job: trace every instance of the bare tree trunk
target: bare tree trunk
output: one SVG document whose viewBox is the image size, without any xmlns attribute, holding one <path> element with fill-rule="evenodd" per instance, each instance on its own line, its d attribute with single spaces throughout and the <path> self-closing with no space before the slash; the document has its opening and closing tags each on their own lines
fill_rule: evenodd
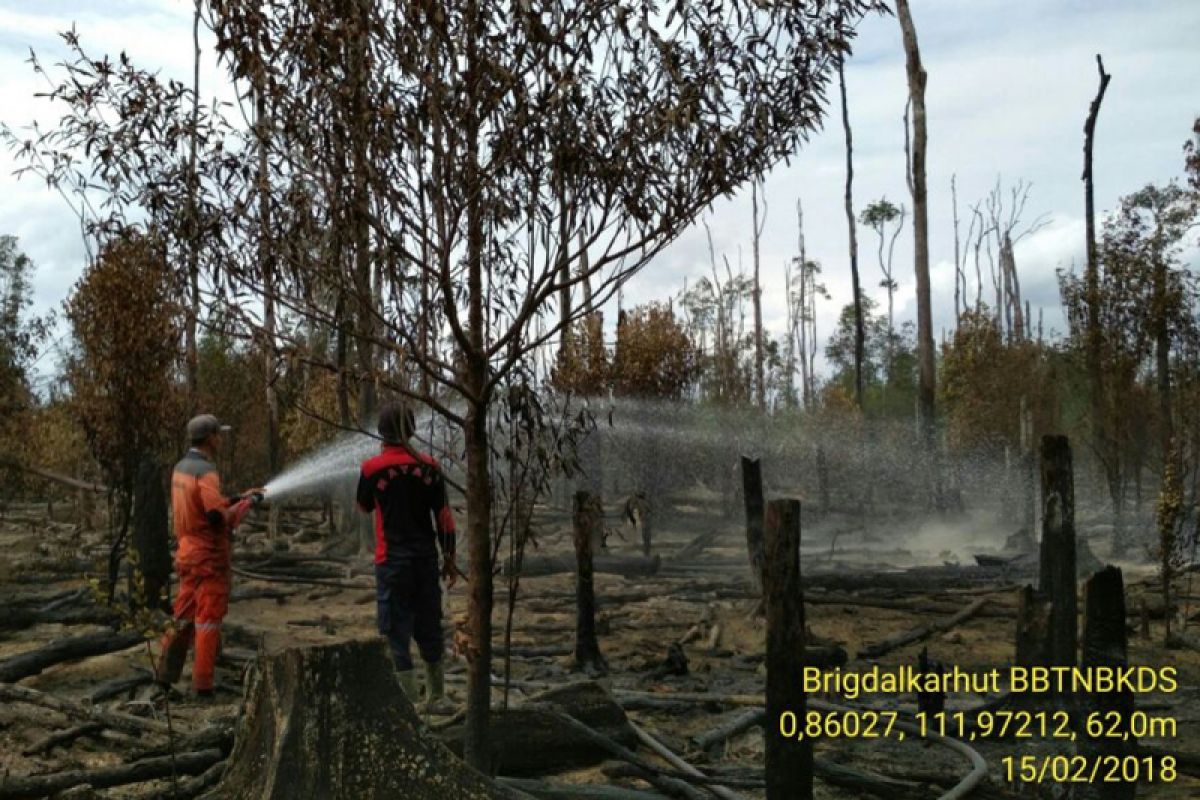
<svg viewBox="0 0 1200 800">
<path fill-rule="evenodd" d="M 202 0 L 196 0 L 193 21 L 193 105 L 191 125 L 189 164 L 188 232 L 189 238 L 187 270 L 189 304 L 185 327 L 185 376 L 188 414 L 194 414 L 198 408 L 198 355 L 197 338 L 198 318 L 200 310 L 199 273 L 200 228 L 198 218 L 198 201 L 197 150 L 198 142 L 200 53 L 199 34 Z"/>
<path fill-rule="evenodd" d="M 1102 101 L 1111 77 L 1104 69 L 1101 55 L 1095 56 L 1100 80 L 1097 93 L 1090 104 L 1084 127 L 1084 164 L 1082 178 L 1084 183 L 1086 252 L 1085 289 L 1087 300 L 1087 316 L 1086 358 L 1091 404 L 1093 446 L 1109 473 L 1107 477 L 1110 487 L 1119 482 L 1111 473 L 1115 468 L 1112 438 L 1107 431 L 1107 416 L 1105 412 L 1102 354 L 1102 333 L 1100 327 L 1099 260 L 1096 239 L 1094 199 L 1093 153 L 1095 126 Z M 1124 549 L 1123 535 L 1114 530 L 1113 555 L 1119 555 Z M 1119 502 L 1114 496 L 1114 513 Z"/>
<path fill-rule="evenodd" d="M 756 384 L 758 392 L 758 403 L 760 410 L 766 412 L 765 358 L 763 332 L 760 273 L 760 239 L 762 231 L 760 227 L 758 195 L 758 184 L 756 180 L 752 185 L 753 265 L 753 289 L 755 340 L 755 362 Z"/>
<path fill-rule="evenodd" d="M 797 198 L 797 212 L 800 277 L 800 288 L 798 302 L 799 320 L 799 340 L 798 345 L 801 364 L 801 374 L 803 405 L 805 409 L 811 408 L 812 403 L 810 374 L 808 352 L 808 308 L 810 300 L 808 296 L 808 284 L 809 284 L 804 227 L 802 201 Z"/>
<path fill-rule="evenodd" d="M 805 623 L 800 562 L 800 504 L 797 499 L 773 500 L 767 507 L 764 535 L 766 562 L 764 589 L 767 625 L 766 717 L 779 725 L 766 725 L 765 759 L 766 797 L 770 800 L 810 800 L 813 796 L 813 753 L 811 736 L 783 736 L 784 714 L 793 713 L 797 728 L 806 717 L 807 699 L 802 684 L 796 677 L 803 673 L 805 661 Z"/>
<path fill-rule="evenodd" d="M 932 332 L 930 276 L 929 270 L 928 219 L 926 172 L 927 132 L 925 101 L 926 73 L 922 65 L 915 29 L 907 0 L 897 0 L 896 8 L 902 31 L 906 57 L 906 65 L 912 109 L 913 137 L 911 176 L 913 208 L 914 254 L 917 308 L 917 343 L 919 367 L 919 385 L 918 389 L 919 411 L 926 453 L 931 462 L 936 462 L 935 418 L 935 395 L 936 383 L 934 342 Z M 936 463 L 931 464 L 931 493 L 935 506 L 940 504 Z"/>
<path fill-rule="evenodd" d="M 847 219 L 849 239 L 849 255 L 851 272 L 855 323 L 855 346 L 854 353 L 855 375 L 855 401 L 860 412 L 864 406 L 863 368 L 865 337 L 858 260 L 857 236 L 852 194 L 853 176 L 853 151 L 852 130 L 850 124 L 846 86 L 844 75 L 844 58 L 838 58 L 838 72 L 843 126 L 846 146 L 846 176 L 844 202 L 845 212 Z"/>
<path fill-rule="evenodd" d="M 489 737 L 491 682 L 493 582 L 490 525 L 492 497 L 488 433 L 488 365 L 486 357 L 483 269 L 484 232 L 480 195 L 474 191 L 467 200 L 466 219 L 467 298 L 468 304 L 464 374 L 469 403 L 465 435 L 467 467 L 466 495 L 468 519 L 467 541 L 469 562 L 468 629 L 471 640 L 468 656 L 467 710 L 465 724 L 464 761 L 487 775 L 490 760 Z M 479 186 L 479 120 L 472 118 L 465 132 L 466 142 L 465 167 L 468 186 Z M 479 34 L 478 10 L 471 3 L 467 16 L 467 71 L 473 74 L 478 69 L 476 39 Z M 447 297 L 445 302 L 454 302 L 454 297 Z"/>
<path fill-rule="evenodd" d="M 268 465 L 271 476 L 277 474 L 282 466 L 281 461 L 279 419 L 279 401 L 275 383 L 276 376 L 274 351 L 276 326 L 275 309 L 275 289 L 276 273 L 271 221 L 268 152 L 268 120 L 265 93 L 261 87 L 255 87 L 256 131 L 258 149 L 257 186 L 259 205 L 259 226 L 258 259 L 262 273 L 263 297 L 263 328 L 262 337 L 267 415 L 267 443 Z M 274 535 L 277 521 L 277 509 L 272 507 L 271 534 Z"/>
<path fill-rule="evenodd" d="M 574 658 L 575 668 L 583 671 L 593 678 L 607 674 L 608 666 L 599 648 L 595 620 L 595 602 L 593 556 L 593 542 L 603 537 L 603 516 L 597 497 L 586 491 L 576 491 L 574 498 L 573 521 L 573 539 L 576 556 L 576 582 L 577 616 Z"/>
<path fill-rule="evenodd" d="M 956 182 L 956 175 L 952 175 L 951 182 L 952 205 L 954 236 L 955 269 L 954 282 L 954 304 L 956 325 L 961 318 L 962 310 L 962 296 L 960 292 L 960 283 L 966 282 L 962 267 L 959 232 L 960 228 L 958 209 Z M 965 290 L 965 286 L 961 288 Z"/>
</svg>

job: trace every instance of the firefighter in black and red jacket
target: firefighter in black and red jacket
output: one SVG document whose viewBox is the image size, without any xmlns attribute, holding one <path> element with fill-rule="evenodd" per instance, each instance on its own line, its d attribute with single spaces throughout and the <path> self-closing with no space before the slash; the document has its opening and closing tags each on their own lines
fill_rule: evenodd
<svg viewBox="0 0 1200 800">
<path fill-rule="evenodd" d="M 415 639 L 426 669 L 426 703 L 432 706 L 445 699 L 444 689 L 441 578 L 451 587 L 456 583 L 455 547 L 456 541 L 455 521 L 448 502 L 444 477 L 439 462 L 407 445 L 416 428 L 412 410 L 401 403 L 388 403 L 379 411 L 378 431 L 383 440 L 381 452 L 362 464 L 357 491 L 357 503 L 364 512 L 374 512 L 376 586 L 379 631 L 386 636 L 406 695 L 415 703 L 419 697 L 410 649 L 410 640 Z M 439 571 L 438 548 L 443 558 Z"/>
</svg>

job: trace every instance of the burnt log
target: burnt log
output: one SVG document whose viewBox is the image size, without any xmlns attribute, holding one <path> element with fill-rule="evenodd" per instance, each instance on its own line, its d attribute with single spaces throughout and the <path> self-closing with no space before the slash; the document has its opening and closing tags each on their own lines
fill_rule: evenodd
<svg viewBox="0 0 1200 800">
<path fill-rule="evenodd" d="M 796 500 L 776 500 L 768 504 L 764 528 L 765 568 L 763 590 L 767 627 L 766 715 L 769 720 L 779 720 L 784 712 L 795 713 L 797 721 L 806 719 L 806 695 L 798 678 L 804 671 L 806 633 L 800 566 L 800 503 Z M 768 725 L 765 740 L 766 794 L 767 800 L 810 800 L 813 796 L 813 754 L 811 738 L 783 737 L 777 724 Z"/>
<path fill-rule="evenodd" d="M 500 774 L 515 776 L 539 775 L 595 766 L 608 758 L 610 753 L 562 722 L 554 712 L 564 713 L 619 744 L 634 747 L 637 739 L 623 708 L 597 683 L 585 680 L 532 695 L 524 707 L 493 710 L 490 721 L 493 768 Z M 462 724 L 454 724 L 438 733 L 453 753 L 461 755 L 464 732 Z"/>
<path fill-rule="evenodd" d="M 108 728 L 135 736 L 145 734 L 167 735 L 170 731 L 166 723 L 114 711 L 109 711 L 101 707 L 84 704 L 24 686 L 0 683 L 0 700 L 30 704 L 50 709 L 74 718 L 99 722 Z"/>
<path fill-rule="evenodd" d="M 245 707 L 224 778 L 215 793 L 222 798 L 320 800 L 363 800 L 405 797 L 414 800 L 481 800 L 508 796 L 505 791 L 463 763 L 422 727 L 411 704 L 403 694 L 382 640 L 373 639 L 321 646 L 290 648 L 278 653 L 260 655 L 247 685 Z"/>
<path fill-rule="evenodd" d="M 597 554 L 593 550 L 593 572 L 600 574 L 611 574 L 627 577 L 653 576 L 659 572 L 662 558 L 657 554 L 648 558 L 640 555 Z M 543 556 L 525 556 L 520 565 L 520 574 L 523 578 L 548 576 L 558 574 L 569 574 L 576 570 L 576 560 L 574 555 L 563 554 Z M 512 573 L 512 563 L 506 562 L 503 573 L 507 575 Z"/>
<path fill-rule="evenodd" d="M 503 777 L 498 779 L 501 784 L 516 789 L 541 800 L 667 800 L 667 796 L 659 793 L 616 786 L 577 784 L 558 784 L 527 778 L 511 778 Z"/>
<path fill-rule="evenodd" d="M 144 642 L 141 633 L 136 631 L 101 631 L 57 640 L 37 649 L 11 656 L 0 661 L 0 683 L 11 683 L 38 674 L 47 668 L 65 662 L 124 650 Z"/>
<path fill-rule="evenodd" d="M 859 659 L 868 659 L 877 658 L 900 647 L 924 640 L 937 633 L 945 632 L 971 619 L 984 607 L 988 600 L 986 596 L 980 598 L 950 617 L 933 623 L 906 631 L 882 641 L 865 646 L 858 654 Z"/>
<path fill-rule="evenodd" d="M 7 776 L 0 784 L 0 799 L 33 798 L 44 797 L 79 786 L 89 786 L 93 788 L 106 788 L 167 778 L 173 775 L 196 775 L 204 772 L 223 758 L 219 750 L 206 750 L 198 752 L 182 753 L 115 766 L 92 769 L 69 770 L 36 776 Z"/>
<path fill-rule="evenodd" d="M 76 625 L 97 624 L 107 625 L 115 622 L 118 618 L 117 613 L 109 607 L 97 605 L 88 601 L 81 601 L 78 606 L 60 606 L 48 610 L 28 607 L 20 607 L 8 609 L 0 617 L 0 632 L 16 631 L 44 624 Z"/>
</svg>

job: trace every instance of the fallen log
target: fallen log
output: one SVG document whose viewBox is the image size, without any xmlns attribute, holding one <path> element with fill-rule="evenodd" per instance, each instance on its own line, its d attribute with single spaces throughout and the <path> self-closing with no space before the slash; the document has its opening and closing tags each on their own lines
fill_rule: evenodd
<svg viewBox="0 0 1200 800">
<path fill-rule="evenodd" d="M 0 455 L 0 465 L 2 465 L 20 470 L 74 489 L 92 492 L 105 495 L 109 492 L 109 488 L 100 484 L 90 482 L 64 475 L 55 471 L 28 464 L 8 455 Z"/>
<path fill-rule="evenodd" d="M 257 573 L 235 566 L 231 568 L 233 573 L 248 579 L 266 582 L 328 586 L 338 588 L 362 590 L 375 588 L 363 582 L 340 581 L 276 574 L 265 574 Z"/>
<path fill-rule="evenodd" d="M 223 760 L 215 763 L 203 772 L 178 783 L 178 788 L 174 790 L 170 796 L 171 800 L 189 800 L 206 792 L 217 785 L 220 781 L 228 763 Z"/>
<path fill-rule="evenodd" d="M 581 735 L 554 716 L 558 711 L 567 714 L 612 740 L 628 746 L 635 745 L 637 738 L 624 711 L 600 685 L 591 681 L 582 681 L 551 689 L 530 697 L 526 706 L 493 711 L 489 722 L 493 749 L 492 764 L 498 773 L 513 776 L 525 776 L 559 772 L 564 769 L 590 767 L 610 757 L 608 751 L 596 746 L 594 739 Z M 438 734 L 455 755 L 461 755 L 465 731 L 461 723 L 444 729 Z"/>
<path fill-rule="evenodd" d="M 597 554 L 593 556 L 593 571 L 598 574 L 612 574 L 627 577 L 650 576 L 658 573 L 662 563 L 659 554 L 648 557 L 637 555 Z M 568 574 L 576 572 L 576 559 L 573 553 L 569 555 L 525 556 L 521 562 L 521 577 L 541 577 L 559 574 Z M 506 562 L 504 571 L 505 575 L 511 574 L 511 564 Z"/>
<path fill-rule="evenodd" d="M 48 667 L 65 662 L 124 650 L 142 643 L 144 639 L 139 631 L 103 631 L 58 640 L 38 649 L 18 654 L 0 661 L 0 683 L 10 683 L 38 674 Z"/>
<path fill-rule="evenodd" d="M 79 606 L 57 606 L 49 610 L 32 608 L 8 608 L 0 618 L 0 632 L 8 632 L 20 630 L 43 624 L 79 625 L 88 624 L 111 625 L 119 618 L 113 609 L 89 603 Z"/>
<path fill-rule="evenodd" d="M 96 734 L 104 730 L 105 726 L 95 721 L 83 723 L 63 730 L 56 731 L 36 741 L 22 751 L 23 755 L 30 756 L 47 753 L 56 747 L 67 745 L 82 737 Z"/>
<path fill-rule="evenodd" d="M 916 614 L 939 614 L 952 615 L 961 609 L 961 603 L 924 601 L 920 598 L 897 599 L 854 595 L 838 592 L 805 593 L 805 605 L 835 605 L 905 611 Z M 975 616 L 985 618 L 1013 619 L 1017 613 L 1015 609 L 990 603 L 979 610 Z"/>
<path fill-rule="evenodd" d="M 722 532 L 718 527 L 698 535 L 678 551 L 672 558 L 674 560 L 685 561 L 693 559 L 702 554 L 705 549 L 715 542 Z"/>
<path fill-rule="evenodd" d="M 566 714 L 550 711 L 566 725 L 610 752 L 613 756 L 646 772 L 648 776 L 655 776 L 659 779 L 666 779 L 670 791 L 679 793 L 690 798 L 695 797 L 702 798 L 706 796 L 695 789 L 696 785 L 709 787 L 719 785 L 742 786 L 749 788 L 759 788 L 763 785 L 762 781 L 723 776 L 710 776 L 683 771 L 678 769 L 658 767 L 625 747 Z M 656 779 L 647 777 L 653 783 Z"/>
<path fill-rule="evenodd" d="M 423 728 L 400 687 L 381 638 L 290 649 L 260 656 L 249 678 L 244 709 L 227 770 L 216 792 L 221 798 L 320 800 L 365 800 L 406 797 L 416 800 L 489 800 L 510 794 L 460 761 Z"/>
<path fill-rule="evenodd" d="M 635 723 L 631 722 L 632 727 L 639 740 L 676 769 L 697 777 L 705 777 L 702 772 L 676 754 L 660 741 Z M 741 794 L 722 786 L 710 786 L 709 791 L 723 800 L 743 800 Z"/>
<path fill-rule="evenodd" d="M 35 776 L 10 776 L 0 780 L 0 799 L 36 798 L 50 795 L 78 786 L 86 785 L 95 788 L 106 788 L 166 778 L 174 774 L 194 775 L 204 772 L 223 758 L 219 750 L 183 753 L 116 766 L 82 770 L 71 770 Z"/>
<path fill-rule="evenodd" d="M 11 702 L 18 702 L 45 707 L 74 718 L 98 722 L 111 729 L 133 735 L 152 734 L 167 735 L 169 731 L 166 724 L 158 721 L 88 705 L 20 685 L 0 683 L 0 699 Z"/>
<path fill-rule="evenodd" d="M 90 700 L 93 704 L 103 702 L 153 682 L 153 676 L 148 670 L 134 675 L 115 679 L 105 682 L 93 689 L 89 696 Z"/>
<path fill-rule="evenodd" d="M 766 718 L 765 708 L 749 708 L 733 714 L 731 718 L 710 730 L 693 737 L 693 741 L 700 750 L 706 751 L 723 744 L 730 739 L 753 727 L 762 725 Z"/>
<path fill-rule="evenodd" d="M 858 792 L 873 795 L 891 800 L 925 800 L 931 796 L 930 788 L 922 784 L 888 777 L 855 769 L 823 759 L 816 759 L 814 763 L 814 775 L 825 783 Z"/>
<path fill-rule="evenodd" d="M 497 780 L 502 785 L 519 790 L 542 800 L 667 800 L 666 796 L 660 793 L 622 787 L 581 784 L 557 784 L 539 780 L 505 777 L 501 777 Z"/>
<path fill-rule="evenodd" d="M 935 634 L 950 630 L 975 616 L 988 602 L 987 596 L 978 599 L 951 617 L 907 631 L 879 642 L 868 645 L 858 652 L 858 659 L 870 659 L 877 658 L 903 646 L 924 640 Z"/>
</svg>

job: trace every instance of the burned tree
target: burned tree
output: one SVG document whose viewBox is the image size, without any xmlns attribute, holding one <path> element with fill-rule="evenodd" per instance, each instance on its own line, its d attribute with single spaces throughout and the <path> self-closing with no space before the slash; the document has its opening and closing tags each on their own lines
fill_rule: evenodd
<svg viewBox="0 0 1200 800">
<path fill-rule="evenodd" d="M 73 408 L 83 426 L 88 447 L 103 472 L 110 490 L 110 550 L 108 566 L 108 590 L 111 598 L 114 591 L 133 518 L 134 487 L 144 458 L 160 456 L 163 446 L 178 434 L 179 407 L 173 379 L 181 330 L 179 308 L 172 300 L 176 287 L 156 238 L 128 234 L 105 245 L 97 262 L 87 268 L 68 301 L 66 314 L 78 346 L 66 366 Z M 151 556 L 157 575 L 162 553 Z M 147 503 L 155 502 L 148 488 L 141 493 Z"/>
</svg>

